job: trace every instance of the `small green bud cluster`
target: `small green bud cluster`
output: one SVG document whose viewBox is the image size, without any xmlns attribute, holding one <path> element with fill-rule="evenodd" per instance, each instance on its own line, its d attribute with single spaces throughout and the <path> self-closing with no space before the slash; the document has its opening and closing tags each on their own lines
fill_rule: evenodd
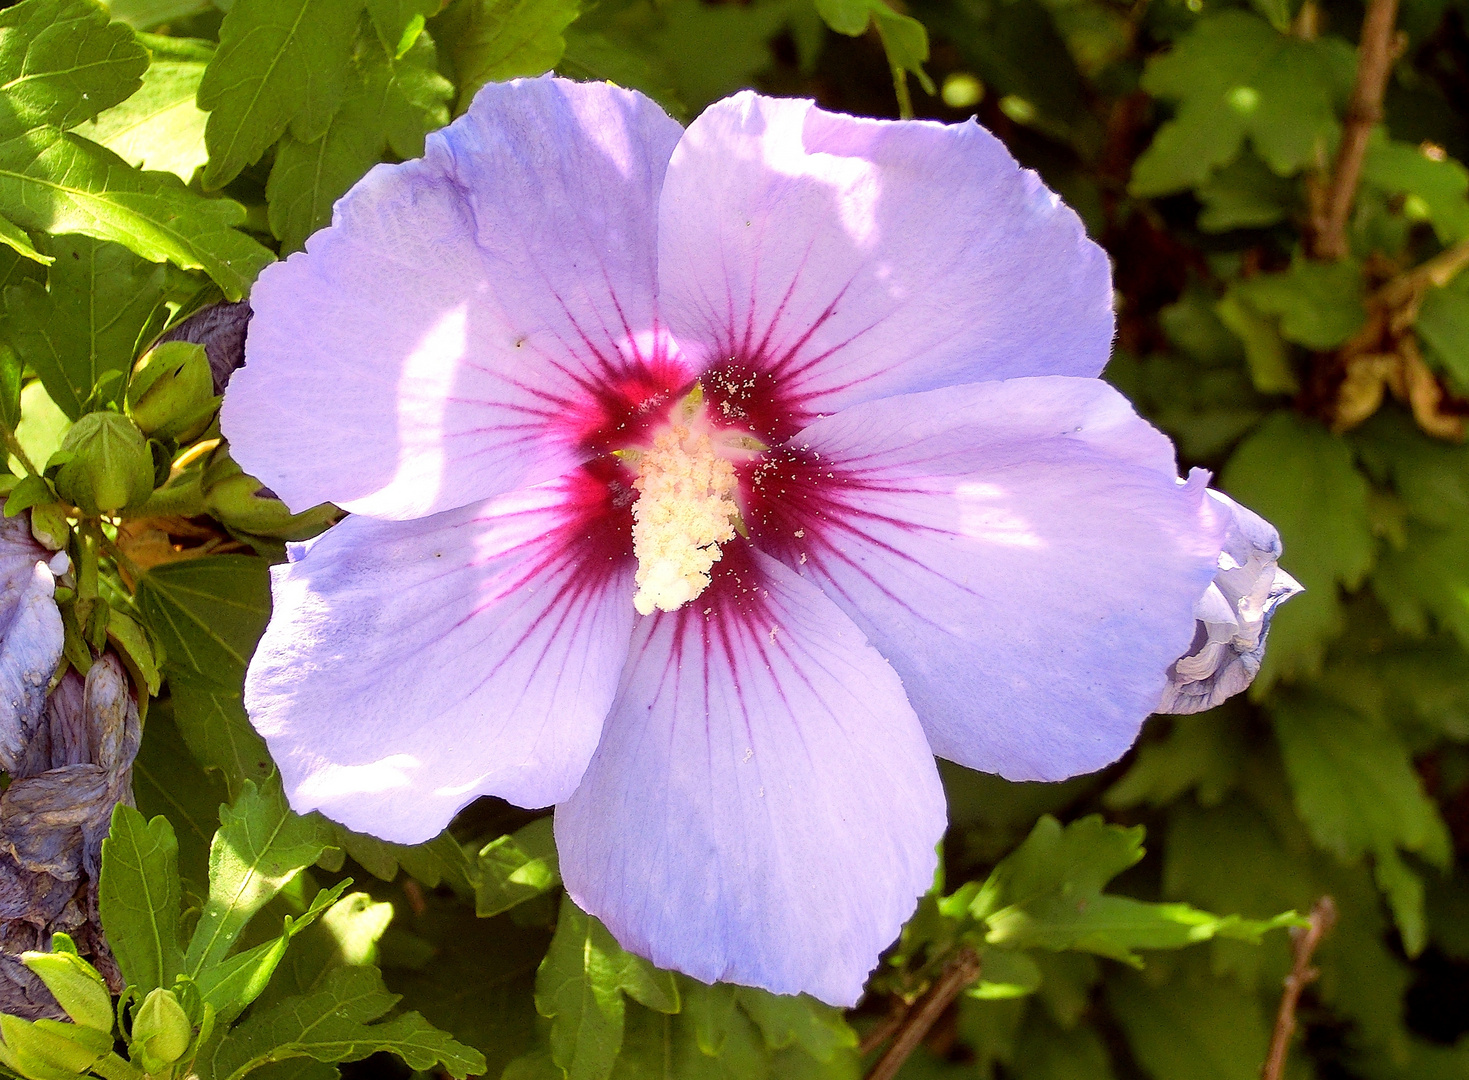
<svg viewBox="0 0 1469 1080">
<path fill-rule="evenodd" d="M 156 987 L 147 994 L 133 1019 L 131 1033 L 131 1053 L 133 1059 L 150 1077 L 168 1073 L 172 1066 L 184 1058 L 194 1039 L 193 1026 L 175 991 Z"/>
<path fill-rule="evenodd" d="M 26 1080 L 70 1080 L 89 1071 L 113 1051 L 113 1000 L 101 975 L 78 954 L 70 937 L 57 933 L 52 940 L 52 953 L 27 952 L 21 955 L 22 963 L 42 981 L 73 1022 L 44 1019 L 29 1021 L 17 1016 L 0 1015 L 0 1063 Z"/>
<path fill-rule="evenodd" d="M 55 478 L 57 493 L 87 514 L 112 513 L 140 506 L 153 491 L 155 473 L 153 457 L 141 432 L 131 420 L 117 413 L 96 412 L 84 415 L 70 428 L 51 464 L 61 463 Z"/>
</svg>

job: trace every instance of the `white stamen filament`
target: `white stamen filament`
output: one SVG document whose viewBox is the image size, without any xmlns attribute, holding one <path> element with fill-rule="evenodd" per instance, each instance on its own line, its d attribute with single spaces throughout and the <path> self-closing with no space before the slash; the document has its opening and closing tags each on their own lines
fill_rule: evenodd
<svg viewBox="0 0 1469 1080">
<path fill-rule="evenodd" d="M 700 595 L 711 584 L 710 569 L 722 556 L 720 544 L 733 539 L 738 511 L 734 497 L 737 483 L 732 463 L 716 453 L 708 434 L 695 434 L 679 423 L 655 436 L 653 446 L 639 455 L 634 486 L 640 494 L 632 509 L 634 553 L 638 562 L 634 607 L 645 616 L 656 610 L 672 611 Z"/>
</svg>

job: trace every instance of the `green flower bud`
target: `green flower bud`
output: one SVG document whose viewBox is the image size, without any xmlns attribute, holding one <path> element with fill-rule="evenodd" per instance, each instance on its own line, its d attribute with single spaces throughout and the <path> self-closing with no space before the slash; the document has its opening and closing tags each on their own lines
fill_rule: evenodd
<svg viewBox="0 0 1469 1080">
<path fill-rule="evenodd" d="M 112 997 L 102 977 L 89 963 L 74 952 L 58 950 L 50 953 L 28 952 L 22 954 L 21 959 L 25 966 L 39 977 L 69 1016 L 78 1024 L 104 1032 L 111 1032 L 114 1018 Z"/>
<path fill-rule="evenodd" d="M 217 411 L 219 400 L 213 393 L 213 379 L 204 346 L 180 341 L 158 344 L 137 362 L 129 380 L 125 400 L 127 413 L 144 433 L 155 438 L 188 442 L 203 432 Z"/>
<path fill-rule="evenodd" d="M 182 1058 L 193 1040 L 193 1029 L 186 1013 L 173 991 L 162 988 L 156 988 L 148 994 L 133 1020 L 131 1042 L 132 1053 L 147 1073 L 159 1073 Z"/>
<path fill-rule="evenodd" d="M 91 1028 L 52 1020 L 27 1021 L 13 1015 L 0 1015 L 0 1036 L 5 1044 L 0 1049 L 0 1062 L 28 1080 L 71 1080 L 87 1071 L 113 1048 L 111 1034 Z"/>
<path fill-rule="evenodd" d="M 87 513 L 112 512 L 141 504 L 153 491 L 154 468 L 152 456 L 140 431 L 129 419 L 116 413 L 98 412 L 82 416 L 67 433 L 57 457 L 64 461 L 56 478 L 57 492 Z"/>
</svg>

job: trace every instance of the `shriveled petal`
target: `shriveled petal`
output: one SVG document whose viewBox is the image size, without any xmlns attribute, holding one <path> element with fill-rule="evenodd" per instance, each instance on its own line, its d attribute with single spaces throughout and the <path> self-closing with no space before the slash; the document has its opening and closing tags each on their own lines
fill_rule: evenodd
<svg viewBox="0 0 1469 1080">
<path fill-rule="evenodd" d="M 770 99 L 746 92 L 714 104 L 689 126 L 670 163 L 660 202 L 659 269 L 665 315 L 686 351 L 698 351 L 711 373 L 704 388 L 749 412 L 764 434 L 783 438 L 810 420 L 856 402 L 961 383 L 1042 374 L 1096 376 L 1108 359 L 1114 324 L 1109 266 L 1104 251 L 1087 239 L 1080 219 L 980 126 L 874 120 L 824 112 L 809 101 Z"/>
<path fill-rule="evenodd" d="M 325 500 L 373 517 L 406 519 L 448 509 L 558 476 L 582 459 L 575 442 L 596 421 L 602 395 L 633 392 L 676 361 L 655 341 L 656 205 L 666 163 L 682 129 L 649 99 L 606 83 L 584 84 L 547 78 L 486 85 L 465 115 L 429 138 L 423 159 L 375 168 L 337 204 L 332 226 L 310 238 L 306 251 L 264 270 L 253 292 L 245 367 L 232 378 L 221 421 L 236 459 L 298 512 Z"/>
<path fill-rule="evenodd" d="M 793 440 L 789 458 L 752 477 L 748 521 L 756 541 L 816 581 L 858 624 L 900 674 L 936 754 L 1013 780 L 1054 780 L 1100 768 L 1123 754 L 1160 698 L 1171 663 L 1187 649 L 1194 633 L 1194 605 L 1214 577 L 1223 529 L 1198 477 L 1187 486 L 1177 483 L 1169 442 L 1135 414 L 1122 396 L 1100 381 L 1051 377 L 958 387 L 856 406 L 810 426 Z"/>
<path fill-rule="evenodd" d="M 715 567 L 713 586 L 690 606 L 639 621 L 629 663 L 595 757 L 575 794 L 555 811 L 562 876 L 574 901 L 603 920 L 625 948 L 706 982 L 723 980 L 789 994 L 804 991 L 835 1005 L 855 1004 L 866 977 L 930 883 L 945 819 L 944 799 L 929 749 L 896 675 L 845 616 L 816 589 L 767 556 L 734 543 Z"/>
<path fill-rule="evenodd" d="M 273 574 L 274 614 L 248 670 L 244 699 L 253 724 L 266 739 L 296 811 L 316 809 L 356 830 L 401 843 L 419 843 L 442 831 L 457 810 L 480 795 L 493 794 L 530 808 L 552 804 L 572 792 L 595 748 L 627 651 L 633 616 L 628 512 L 612 508 L 609 487 L 579 472 L 563 480 L 413 522 L 384 522 L 351 516 Z"/>
<path fill-rule="evenodd" d="M 40 721 L 50 677 L 58 664 L 63 646 L 63 625 L 54 598 L 55 577 L 48 564 L 53 554 L 40 546 L 31 535 L 28 513 L 0 519 L 0 769 L 13 773 Z"/>
<path fill-rule="evenodd" d="M 1278 531 L 1264 519 L 1216 490 L 1207 492 L 1229 524 L 1214 581 L 1195 607 L 1196 629 L 1193 645 L 1170 669 L 1168 683 L 1157 711 L 1165 713 L 1194 713 L 1211 708 L 1249 687 L 1260 669 L 1273 612 L 1282 603 L 1301 592 L 1303 587 L 1277 565 L 1283 549 Z"/>
</svg>

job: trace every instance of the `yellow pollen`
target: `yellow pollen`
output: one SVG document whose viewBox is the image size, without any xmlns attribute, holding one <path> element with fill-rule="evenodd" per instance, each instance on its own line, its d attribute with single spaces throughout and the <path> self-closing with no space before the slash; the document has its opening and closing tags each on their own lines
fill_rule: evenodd
<svg viewBox="0 0 1469 1080">
<path fill-rule="evenodd" d="M 693 434 L 680 424 L 656 435 L 652 447 L 639 456 L 634 486 L 640 494 L 632 508 L 634 553 L 637 559 L 635 608 L 645 616 L 657 609 L 670 612 L 698 596 L 710 585 L 710 567 L 721 558 L 721 544 L 733 539 L 738 512 L 734 497 L 737 484 L 732 463 L 715 453 L 708 434 Z"/>
</svg>

